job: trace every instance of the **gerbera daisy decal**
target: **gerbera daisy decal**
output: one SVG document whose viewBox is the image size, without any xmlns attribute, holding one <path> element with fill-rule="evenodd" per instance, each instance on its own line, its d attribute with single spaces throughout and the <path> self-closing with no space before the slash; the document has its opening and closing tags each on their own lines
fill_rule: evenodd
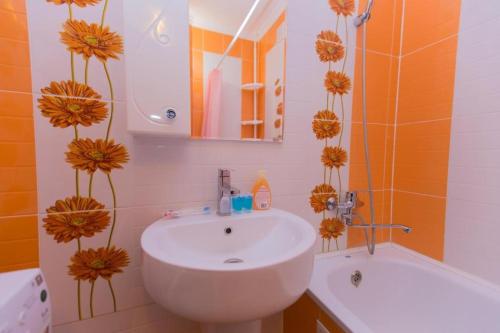
<svg viewBox="0 0 500 333">
<path fill-rule="evenodd" d="M 102 27 L 94 23 L 88 25 L 85 21 L 67 20 L 63 26 L 64 30 L 60 32 L 61 40 L 66 46 L 68 51 L 82 55 L 85 61 L 94 56 L 102 62 L 106 62 L 108 58 L 119 59 L 118 55 L 123 53 L 123 40 L 121 36 L 116 33 L 109 31 L 109 27 Z"/>
<path fill-rule="evenodd" d="M 336 147 L 326 147 L 323 149 L 323 153 L 321 159 L 325 166 L 329 168 L 335 168 L 339 169 L 340 167 L 344 166 L 347 161 L 347 153 L 343 148 L 335 146 Z"/>
<path fill-rule="evenodd" d="M 314 115 L 312 123 L 312 130 L 318 140 L 324 143 L 321 158 L 323 169 L 322 175 L 323 183 L 315 187 L 311 193 L 310 203 L 315 213 L 322 214 L 322 218 L 319 233 L 323 240 L 322 247 L 323 251 L 330 251 L 330 243 L 333 238 L 339 251 L 339 246 L 337 239 L 344 233 L 345 229 L 338 210 L 331 212 L 327 211 L 327 200 L 332 197 L 337 198 L 342 192 L 342 181 L 341 168 L 346 165 L 348 158 L 347 153 L 342 147 L 345 114 L 344 105 L 344 96 L 351 91 L 351 80 L 345 72 L 347 63 L 349 23 L 346 17 L 353 14 L 355 7 L 354 0 L 327 0 L 330 6 L 337 16 L 334 29 L 324 29 L 316 36 L 315 45 L 315 50 L 320 62 L 325 63 L 327 67 L 323 81 L 326 94 L 326 106 Z M 332 184 L 335 178 L 338 182 L 335 189 Z M 328 217 L 328 214 L 335 214 L 335 217 Z M 343 37 L 339 34 L 339 30 L 343 33 Z M 336 177 L 332 177 L 335 171 Z M 338 109 L 339 114 L 335 113 Z"/>
<path fill-rule="evenodd" d="M 280 102 L 277 107 L 276 113 L 279 115 L 283 115 L 284 105 L 283 107 L 283 102 Z"/>
<path fill-rule="evenodd" d="M 329 0 L 329 3 L 332 10 L 336 12 L 337 15 L 349 16 L 353 14 L 355 8 L 354 1 L 355 0 Z"/>
<path fill-rule="evenodd" d="M 125 163 L 129 160 L 129 156 L 125 147 L 120 144 L 115 144 L 113 140 L 107 141 L 100 139 L 94 141 L 88 138 L 75 140 L 68 146 L 69 150 L 66 154 L 66 161 L 72 165 L 74 169 L 85 171 L 90 174 L 94 173 L 98 169 L 107 174 L 108 174 L 114 169 L 121 169 Z"/>
<path fill-rule="evenodd" d="M 312 129 L 316 136 L 316 138 L 320 140 L 328 138 L 333 138 L 339 134 L 341 129 L 340 124 L 337 117 L 335 113 L 329 110 L 322 110 L 317 113 L 314 117 L 312 124 Z"/>
<path fill-rule="evenodd" d="M 101 122 L 106 119 L 108 113 L 107 104 L 99 100 L 102 96 L 88 86 L 71 80 L 69 81 L 55 82 L 51 82 L 49 86 L 41 89 L 42 97 L 38 99 L 38 107 L 40 108 L 42 115 L 50 119 L 50 123 L 55 127 L 65 128 L 71 126 L 81 125 L 87 127 Z"/>
<path fill-rule="evenodd" d="M 337 199 L 337 194 L 335 190 L 331 185 L 327 184 L 322 184 L 316 186 L 311 193 L 310 200 L 310 204 L 313 209 L 316 213 L 320 213 L 326 210 L 326 206 L 328 199 L 333 198 Z"/>
<path fill-rule="evenodd" d="M 124 267 L 128 265 L 130 261 L 129 257 L 126 251 L 122 249 L 117 249 L 113 246 L 109 248 L 101 247 L 96 250 L 92 249 L 84 250 L 76 253 L 71 259 L 71 263 L 69 266 L 69 274 L 74 277 L 75 280 L 84 280 L 92 282 L 96 281 L 100 277 L 106 280 L 110 280 L 114 274 L 122 272 Z"/>
<path fill-rule="evenodd" d="M 324 239 L 330 240 L 331 238 L 336 239 L 342 235 L 345 230 L 345 226 L 341 219 L 337 218 L 326 218 L 328 219 L 323 219 L 323 220 L 320 225 L 320 236 Z"/>
<path fill-rule="evenodd" d="M 92 6 L 97 4 L 102 0 L 47 0 L 47 2 L 56 4 L 57 5 L 70 4 L 68 5 L 74 4 L 80 7 Z"/>
<path fill-rule="evenodd" d="M 90 318 L 94 317 L 93 305 L 94 283 L 100 277 L 107 281 L 113 303 L 113 310 L 117 312 L 117 301 L 111 279 L 116 273 L 121 273 L 130 262 L 127 251 L 115 248 L 113 244 L 113 235 L 118 222 L 117 203 L 118 194 L 114 185 L 111 172 L 116 169 L 122 169 L 129 159 L 129 155 L 125 146 L 116 143 L 111 139 L 115 102 L 112 75 L 107 63 L 107 59 L 119 59 L 119 55 L 123 53 L 123 38 L 105 25 L 106 17 L 111 11 L 109 0 L 45 0 L 55 5 L 67 5 L 68 20 L 63 23 L 63 29 L 60 33 L 60 40 L 65 46 L 69 54 L 69 80 L 52 82 L 41 90 L 42 95 L 38 100 L 38 106 L 42 114 L 54 127 L 63 128 L 72 127 L 74 138 L 65 153 L 66 161 L 74 170 L 75 177 L 74 181 L 75 195 L 62 200 L 57 200 L 54 205 L 46 209 L 47 213 L 43 220 L 46 233 L 59 243 L 68 243 L 74 240 L 77 251 L 71 258 L 69 273 L 76 281 L 76 303 L 79 320 L 85 319 L 86 314 L 82 306 L 82 281 L 90 281 Z M 104 173 L 109 187 L 112 206 L 108 210 L 92 196 L 93 188 L 100 179 L 94 180 L 94 173 L 99 170 Z M 90 60 L 95 57 L 99 61 L 97 65 L 102 66 L 102 74 L 108 88 L 106 102 L 102 100 L 102 94 L 88 85 L 89 75 L 97 72 L 88 68 L 94 64 Z M 102 12 L 96 16 L 100 23 L 88 23 L 83 20 L 75 20 L 76 15 L 74 6 L 83 7 L 101 4 Z M 80 138 L 82 127 L 88 127 L 106 122 L 101 138 Z M 106 246 L 96 249 L 85 249 L 86 243 L 82 238 L 89 238 L 104 233 L 101 237 Z M 87 171 L 88 177 L 81 177 L 81 171 Z M 96 134 L 99 127 L 90 132 Z M 75 59 L 76 54 L 83 56 Z M 77 61 L 83 62 L 79 67 Z M 84 181 L 86 186 L 80 186 Z"/>
<path fill-rule="evenodd" d="M 107 228 L 110 223 L 110 216 L 108 211 L 104 210 L 104 206 L 92 198 L 80 197 L 76 197 L 67 198 L 63 200 L 57 200 L 54 205 L 46 209 L 48 215 L 43 219 L 44 223 L 43 227 L 46 229 L 47 234 L 52 235 L 58 243 L 62 242 L 67 243 L 73 240 L 82 237 L 91 237 Z"/>
<path fill-rule="evenodd" d="M 335 94 L 343 95 L 347 93 L 351 88 L 351 81 L 348 76 L 341 72 L 332 71 L 328 71 L 325 77 L 324 83 L 325 87 L 330 93 Z"/>
<path fill-rule="evenodd" d="M 343 59 L 345 53 L 344 51 L 344 47 L 340 38 L 336 33 L 330 30 L 323 31 L 317 36 L 316 45 L 316 53 L 318 54 L 320 61 L 325 62 L 330 62 L 328 61 L 336 62 Z"/>
</svg>

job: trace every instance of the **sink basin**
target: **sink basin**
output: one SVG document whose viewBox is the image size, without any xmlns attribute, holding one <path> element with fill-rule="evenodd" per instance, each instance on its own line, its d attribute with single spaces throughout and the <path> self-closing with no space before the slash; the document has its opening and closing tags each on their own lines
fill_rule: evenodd
<svg viewBox="0 0 500 333">
<path fill-rule="evenodd" d="M 313 248 L 316 238 L 316 232 L 308 222 L 297 216 L 281 210 L 272 209 L 267 211 L 261 211 L 222 217 L 214 214 L 185 217 L 171 220 L 162 219 L 149 226 L 142 235 L 141 244 L 143 251 L 143 276 L 146 289 L 155 301 L 171 312 L 194 321 L 205 323 L 240 323 L 259 319 L 281 311 L 296 301 L 309 285 L 313 266 Z"/>
</svg>

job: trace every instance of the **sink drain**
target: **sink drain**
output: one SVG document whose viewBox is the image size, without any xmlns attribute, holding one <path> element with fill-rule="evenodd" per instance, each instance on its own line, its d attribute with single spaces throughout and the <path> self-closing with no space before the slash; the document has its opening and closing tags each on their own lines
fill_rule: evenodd
<svg viewBox="0 0 500 333">
<path fill-rule="evenodd" d="M 226 260 L 225 259 L 224 263 L 231 263 L 229 264 L 236 263 L 242 263 L 243 261 L 242 259 L 238 258 L 230 258 Z"/>
</svg>

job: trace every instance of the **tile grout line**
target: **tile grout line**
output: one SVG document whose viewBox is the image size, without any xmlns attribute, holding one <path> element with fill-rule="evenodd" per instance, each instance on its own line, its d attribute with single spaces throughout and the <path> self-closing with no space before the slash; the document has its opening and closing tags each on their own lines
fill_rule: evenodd
<svg viewBox="0 0 500 333">
<path fill-rule="evenodd" d="M 387 91 L 387 96 L 390 97 L 391 88 L 390 80 L 392 80 L 394 68 L 395 67 L 392 58 L 397 59 L 397 55 L 395 58 L 392 54 L 394 50 L 395 36 L 394 32 L 396 26 L 397 6 L 396 1 L 398 0 L 393 0 L 393 11 L 392 34 L 390 51 L 391 55 L 391 59 L 389 73 L 389 85 Z M 387 174 L 386 169 L 388 167 L 387 163 L 388 151 L 388 142 L 389 126 L 385 127 L 384 144 L 384 160 L 383 169 L 384 173 L 382 179 L 382 187 L 385 188 L 387 179 L 386 178 Z M 386 202 L 386 194 L 384 189 L 382 200 L 382 219 L 381 223 L 386 223 L 386 208 L 385 210 Z M 389 98 L 387 105 L 386 116 L 386 122 L 388 121 L 387 117 L 391 110 L 391 103 Z M 389 241 L 391 240 L 390 229 L 389 231 Z"/>
<path fill-rule="evenodd" d="M 391 180 L 390 213 L 390 224 L 393 224 L 394 218 L 394 193 L 395 171 L 396 150 L 397 128 L 397 124 L 399 105 L 400 86 L 401 72 L 401 68 L 402 58 L 404 30 L 405 24 L 406 4 L 406 0 L 402 0 L 401 20 L 400 35 L 399 59 L 398 64 L 397 86 L 396 91 L 395 109 L 394 122 L 393 145 Z M 389 231 L 389 241 L 392 242 L 392 227 Z"/>
<path fill-rule="evenodd" d="M 458 36 L 458 32 L 443 38 L 439 40 L 426 45 L 409 52 L 403 55 L 400 56 L 403 58 L 409 56 L 424 50 L 428 48 L 432 47 L 448 40 Z"/>
<path fill-rule="evenodd" d="M 402 190 L 394 189 L 394 192 L 408 194 L 427 197 L 438 199 L 442 199 L 446 200 L 447 198 L 447 196 L 442 196 L 430 194 L 422 193 L 418 192 L 406 191 Z"/>
</svg>

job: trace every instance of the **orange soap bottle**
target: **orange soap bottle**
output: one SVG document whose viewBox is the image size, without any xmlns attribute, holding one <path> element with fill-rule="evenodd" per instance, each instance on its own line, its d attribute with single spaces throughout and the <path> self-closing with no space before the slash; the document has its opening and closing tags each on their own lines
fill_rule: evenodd
<svg viewBox="0 0 500 333">
<path fill-rule="evenodd" d="M 263 170 L 259 170 L 258 177 L 252 189 L 253 199 L 253 206 L 255 210 L 266 210 L 271 208 L 271 192 L 269 184 L 266 178 L 265 171 Z"/>
</svg>

